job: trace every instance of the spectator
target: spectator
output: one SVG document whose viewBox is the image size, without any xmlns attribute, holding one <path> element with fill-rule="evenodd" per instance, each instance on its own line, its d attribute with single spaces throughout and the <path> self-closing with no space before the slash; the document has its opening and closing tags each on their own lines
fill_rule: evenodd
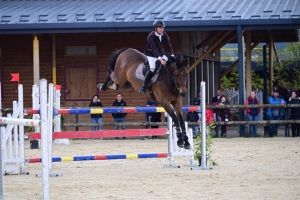
<svg viewBox="0 0 300 200">
<path fill-rule="evenodd" d="M 127 114 L 128 113 L 112 113 L 113 119 L 114 117 L 114 122 L 118 123 L 119 122 L 124 122 L 126 121 L 125 118 Z M 112 105 L 113 106 L 117 107 L 119 106 L 123 106 L 121 107 L 127 106 L 126 102 L 123 100 L 122 99 L 122 94 L 120 93 L 118 93 L 116 99 Z M 118 130 L 119 125 L 116 125 L 115 128 L 115 130 Z M 125 130 L 126 128 L 123 124 L 122 126 L 122 130 Z M 117 136 L 115 139 L 119 139 Z M 126 137 L 123 137 L 123 139 L 126 139 Z"/>
<path fill-rule="evenodd" d="M 217 111 L 216 115 L 218 120 L 216 121 L 228 121 L 230 116 L 231 116 L 230 109 L 228 108 L 224 109 L 217 109 Z M 218 105 L 220 106 L 229 105 L 229 103 L 225 95 L 221 95 L 218 102 L 214 102 L 213 105 Z M 221 128 L 221 137 L 225 137 L 227 136 L 226 129 L 226 125 L 222 125 Z"/>
<path fill-rule="evenodd" d="M 267 114 L 269 118 L 269 120 L 279 120 L 282 118 L 283 114 L 283 109 L 281 108 L 269 108 L 267 112 Z M 282 104 L 286 104 L 285 100 L 281 97 L 279 97 L 279 94 L 277 90 L 274 90 L 273 93 L 273 95 L 269 97 L 269 104 L 275 105 Z M 274 133 L 276 133 L 280 126 L 279 122 L 278 124 L 270 124 L 268 132 L 268 135 L 271 137 L 273 137 Z"/>
<path fill-rule="evenodd" d="M 246 114 L 248 121 L 258 121 L 258 113 L 260 112 L 261 108 L 245 108 L 246 112 Z M 245 105 L 257 105 L 261 103 L 257 100 L 256 95 L 254 91 L 251 91 L 250 95 L 246 101 Z M 255 124 L 249 124 L 249 137 L 254 137 L 258 136 L 257 133 L 257 125 Z"/>
<path fill-rule="evenodd" d="M 199 90 L 197 93 L 197 97 L 194 98 L 193 104 L 199 106 L 201 106 L 202 99 L 201 98 L 201 94 Z M 200 122 L 201 116 L 201 108 L 198 112 L 198 118 L 199 118 L 198 122 Z"/>
<path fill-rule="evenodd" d="M 154 112 L 152 113 L 146 113 L 146 121 L 149 122 L 161 122 L 161 113 L 159 112 Z M 158 103 L 154 101 L 150 100 L 147 101 L 147 106 L 153 106 L 151 107 L 155 106 L 154 107 L 158 106 Z M 160 126 L 154 126 L 150 125 L 149 127 L 146 127 L 151 129 L 153 128 L 157 128 Z M 152 136 L 152 139 L 157 139 L 158 137 L 156 136 Z"/>
<path fill-rule="evenodd" d="M 194 98 L 193 104 L 196 105 L 200 106 L 201 104 L 201 94 L 199 90 L 197 93 L 197 97 Z"/>
<path fill-rule="evenodd" d="M 90 105 L 89 103 L 89 107 L 103 107 L 103 106 L 100 100 L 98 95 L 94 95 L 92 99 Z M 102 123 L 102 114 L 91 114 L 91 123 Z M 93 126 L 92 127 L 92 131 L 96 130 L 98 127 L 98 130 L 102 130 L 102 126 L 97 126 L 99 127 Z"/>
<path fill-rule="evenodd" d="M 292 107 L 291 110 L 291 114 L 290 119 L 293 120 L 299 120 L 300 118 L 300 108 L 298 107 Z M 297 96 L 296 91 L 292 91 L 291 97 L 289 99 L 288 104 L 300 104 L 300 97 Z M 292 136 L 295 137 L 299 137 L 300 135 L 300 124 L 291 124 L 292 130 Z"/>
<path fill-rule="evenodd" d="M 212 104 L 215 105 L 213 104 L 217 102 L 218 104 L 219 102 L 219 100 L 221 96 L 221 91 L 222 90 L 218 89 L 216 91 L 216 97 L 215 95 L 212 99 Z M 217 114 L 216 114 L 218 110 L 219 109 L 213 109 L 214 117 L 215 121 L 218 121 Z M 216 137 L 218 134 L 218 126 L 215 127 Z"/>
<path fill-rule="evenodd" d="M 193 131 L 193 138 L 195 138 L 197 134 L 198 130 L 198 126 L 197 123 L 199 120 L 199 116 L 197 112 L 195 111 L 191 112 L 193 111 L 189 111 L 186 117 L 186 120 L 187 122 L 191 122 L 197 125 L 189 125 L 189 129 L 190 127 Z"/>
</svg>

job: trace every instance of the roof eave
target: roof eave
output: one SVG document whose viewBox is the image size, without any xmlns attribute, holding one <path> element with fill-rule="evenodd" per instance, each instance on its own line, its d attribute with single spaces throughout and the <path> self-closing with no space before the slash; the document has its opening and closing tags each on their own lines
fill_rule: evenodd
<svg viewBox="0 0 300 200">
<path fill-rule="evenodd" d="M 0 34 L 22 34 L 45 33 L 56 33 L 101 32 L 145 32 L 149 31 L 149 25 L 153 22 L 145 21 L 139 22 L 96 22 L 74 23 L 46 23 L 24 24 L 0 24 Z M 238 26 L 242 26 L 242 30 L 261 30 L 284 29 L 300 29 L 300 18 L 294 19 L 250 19 L 246 20 L 242 19 L 232 20 L 207 20 L 165 21 L 168 31 L 198 31 L 221 30 L 236 30 Z"/>
</svg>

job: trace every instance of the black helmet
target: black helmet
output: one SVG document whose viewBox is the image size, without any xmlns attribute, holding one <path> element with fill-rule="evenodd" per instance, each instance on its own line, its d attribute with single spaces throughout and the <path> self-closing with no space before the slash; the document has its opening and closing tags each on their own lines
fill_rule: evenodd
<svg viewBox="0 0 300 200">
<path fill-rule="evenodd" d="M 165 23 L 162 21 L 155 21 L 153 24 L 154 29 L 156 27 L 165 27 Z"/>
</svg>

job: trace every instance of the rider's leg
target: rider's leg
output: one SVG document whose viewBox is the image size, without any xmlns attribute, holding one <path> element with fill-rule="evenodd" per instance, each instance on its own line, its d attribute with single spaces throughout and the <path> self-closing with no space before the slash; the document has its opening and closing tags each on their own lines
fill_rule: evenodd
<svg viewBox="0 0 300 200">
<path fill-rule="evenodd" d="M 145 87 L 149 82 L 151 79 L 153 75 L 153 71 L 155 70 L 155 62 L 157 59 L 152 57 L 148 57 L 147 56 L 150 67 L 150 70 L 148 70 L 145 76 L 145 79 L 141 88 L 139 92 L 144 94 L 146 93 L 145 91 Z"/>
</svg>

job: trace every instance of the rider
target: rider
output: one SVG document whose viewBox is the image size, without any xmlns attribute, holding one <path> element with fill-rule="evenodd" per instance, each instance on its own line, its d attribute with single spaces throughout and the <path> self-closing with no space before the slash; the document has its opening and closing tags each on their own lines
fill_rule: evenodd
<svg viewBox="0 0 300 200">
<path fill-rule="evenodd" d="M 155 64 L 158 59 L 162 65 L 166 65 L 166 61 L 168 61 L 168 59 L 164 54 L 164 50 L 162 45 L 163 43 L 166 45 L 171 56 L 174 56 L 174 52 L 171 45 L 169 36 L 168 36 L 166 32 L 164 32 L 165 23 L 162 21 L 154 21 L 153 26 L 154 30 L 148 35 L 147 40 L 147 44 L 144 53 L 147 57 L 150 66 L 150 70 L 147 71 L 144 82 L 139 92 L 145 94 L 145 87 L 153 76 L 153 72 L 155 69 Z"/>
</svg>

